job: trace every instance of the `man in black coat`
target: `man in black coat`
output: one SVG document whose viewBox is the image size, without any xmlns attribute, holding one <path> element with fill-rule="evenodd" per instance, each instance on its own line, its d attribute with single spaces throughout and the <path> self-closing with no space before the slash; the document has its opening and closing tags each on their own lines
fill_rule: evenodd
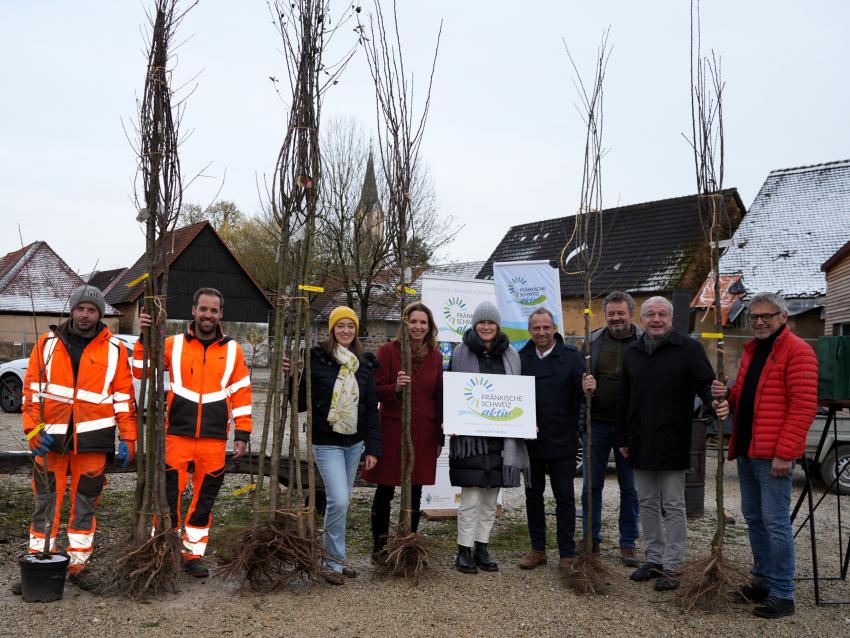
<svg viewBox="0 0 850 638">
<path fill-rule="evenodd" d="M 529 331 L 532 338 L 519 353 L 523 375 L 535 376 L 535 387 L 538 439 L 526 442 L 530 459 L 531 481 L 525 489 L 527 517 L 532 549 L 519 563 L 521 569 L 532 569 L 547 562 L 546 549 L 546 528 L 544 503 L 545 477 L 548 472 L 556 502 L 557 537 L 561 571 L 568 570 L 575 557 L 574 533 L 576 516 L 573 483 L 576 469 L 577 431 L 580 405 L 582 398 L 581 380 L 583 371 L 583 360 L 577 349 L 571 345 L 565 345 L 561 336 L 557 333 L 552 313 L 541 306 L 529 316 Z"/>
<path fill-rule="evenodd" d="M 685 497 L 685 475 L 690 466 L 693 401 L 695 393 L 722 418 L 729 414 L 726 401 L 712 401 L 711 385 L 715 375 L 700 343 L 672 330 L 673 305 L 664 297 L 650 297 L 641 307 L 642 338 L 632 344 L 624 353 L 622 388 L 618 401 L 617 445 L 633 467 L 640 506 L 640 518 L 646 545 L 646 562 L 631 575 L 632 580 L 642 582 L 658 577 L 654 588 L 659 591 L 673 590 L 679 586 L 678 576 L 683 566 L 687 539 L 687 527 Z"/>
</svg>

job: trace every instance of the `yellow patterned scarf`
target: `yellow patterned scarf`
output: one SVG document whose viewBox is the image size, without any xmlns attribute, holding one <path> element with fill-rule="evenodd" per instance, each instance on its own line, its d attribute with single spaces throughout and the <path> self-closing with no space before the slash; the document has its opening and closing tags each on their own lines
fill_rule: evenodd
<svg viewBox="0 0 850 638">
<path fill-rule="evenodd" d="M 359 388 L 355 374 L 359 368 L 359 360 L 351 351 L 337 344 L 334 354 L 334 358 L 341 366 L 334 385 L 331 404 L 328 416 L 328 421 L 334 432 L 346 435 L 356 434 L 357 430 L 357 424 L 359 397 Z"/>
</svg>

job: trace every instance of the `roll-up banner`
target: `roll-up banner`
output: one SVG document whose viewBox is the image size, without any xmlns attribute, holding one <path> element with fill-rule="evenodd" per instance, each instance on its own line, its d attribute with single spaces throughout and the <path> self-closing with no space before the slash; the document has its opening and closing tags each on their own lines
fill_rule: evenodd
<svg viewBox="0 0 850 638">
<path fill-rule="evenodd" d="M 443 358 L 444 368 L 446 368 L 453 348 L 462 341 L 463 334 L 470 326 L 472 314 L 478 304 L 485 301 L 496 304 L 495 283 L 490 280 L 424 275 L 421 284 L 421 298 L 423 303 L 428 306 L 434 316 L 438 331 L 437 337 Z M 423 486 L 421 508 L 425 515 L 435 520 L 455 516 L 460 503 L 460 488 L 451 485 L 449 477 L 448 436 L 445 445 L 437 462 L 435 486 Z M 501 503 L 501 491 L 497 502 Z"/>
<path fill-rule="evenodd" d="M 437 337 L 444 360 L 444 368 L 447 366 L 453 347 L 462 340 L 463 334 L 470 326 L 472 314 L 477 305 L 485 300 L 496 304 L 495 285 L 491 280 L 443 277 L 424 275 L 422 279 L 422 302 L 428 306 L 434 316 L 438 331 Z"/>
<path fill-rule="evenodd" d="M 502 330 L 509 338 L 512 346 L 519 351 L 530 338 L 528 330 L 528 317 L 536 308 L 543 306 L 554 315 L 557 331 L 563 334 L 563 315 L 561 301 L 559 270 L 546 260 L 518 262 L 494 262 L 494 273 L 496 304 L 502 318 Z"/>
</svg>

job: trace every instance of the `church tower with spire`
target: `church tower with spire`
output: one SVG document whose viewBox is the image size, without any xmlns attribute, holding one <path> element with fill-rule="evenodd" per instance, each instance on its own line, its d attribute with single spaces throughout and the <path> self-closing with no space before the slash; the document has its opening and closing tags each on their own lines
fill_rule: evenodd
<svg viewBox="0 0 850 638">
<path fill-rule="evenodd" d="M 376 245 L 384 239 L 385 225 L 384 212 L 381 205 L 378 193 L 372 152 L 370 150 L 359 202 L 355 210 L 355 214 L 358 221 L 358 227 L 364 238 L 369 237 Z"/>
</svg>

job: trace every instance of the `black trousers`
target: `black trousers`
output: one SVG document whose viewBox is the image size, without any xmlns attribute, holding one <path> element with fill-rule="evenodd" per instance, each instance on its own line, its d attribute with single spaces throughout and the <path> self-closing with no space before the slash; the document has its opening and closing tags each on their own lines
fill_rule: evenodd
<svg viewBox="0 0 850 638">
<path fill-rule="evenodd" d="M 380 550 L 386 543 L 389 531 L 391 505 L 395 490 L 395 486 L 378 484 L 375 491 L 371 511 L 371 522 L 374 552 Z M 411 490 L 412 501 L 411 526 L 413 532 L 417 532 L 420 518 L 420 505 L 422 489 L 422 485 L 412 485 Z"/>
<path fill-rule="evenodd" d="M 546 474 L 548 474 L 556 502 L 557 541 L 560 557 L 575 557 L 575 543 L 574 538 L 576 513 L 573 483 L 576 469 L 576 459 L 574 455 L 566 458 L 530 458 L 531 484 L 525 489 L 528 527 L 533 550 L 546 550 L 546 527 L 544 497 Z"/>
</svg>

